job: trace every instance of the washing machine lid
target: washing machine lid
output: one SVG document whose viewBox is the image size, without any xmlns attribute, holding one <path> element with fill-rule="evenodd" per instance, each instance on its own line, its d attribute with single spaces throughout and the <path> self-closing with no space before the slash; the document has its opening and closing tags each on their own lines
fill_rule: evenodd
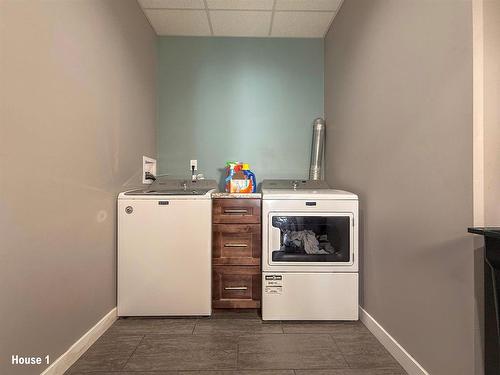
<svg viewBox="0 0 500 375">
<path fill-rule="evenodd" d="M 118 199 L 211 199 L 211 194 L 217 191 L 217 184 L 216 180 L 207 179 L 193 182 L 185 179 L 164 179 L 162 180 L 157 180 L 152 184 L 147 187 L 123 192 L 119 194 Z"/>
<path fill-rule="evenodd" d="M 357 200 L 358 196 L 353 193 L 341 190 L 333 189 L 324 181 L 312 180 L 264 180 L 262 184 L 262 199 L 297 199 L 336 200 Z"/>
</svg>

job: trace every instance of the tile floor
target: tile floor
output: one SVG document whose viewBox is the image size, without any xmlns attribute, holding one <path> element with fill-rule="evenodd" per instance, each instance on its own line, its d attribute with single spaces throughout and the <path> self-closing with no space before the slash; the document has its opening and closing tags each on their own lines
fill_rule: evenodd
<svg viewBox="0 0 500 375">
<path fill-rule="evenodd" d="M 406 373 L 362 323 L 304 322 L 262 322 L 255 310 L 232 311 L 217 310 L 211 318 L 174 319 L 136 318 L 119 319 L 65 374 L 72 375 L 269 375 L 401 375 Z"/>
</svg>

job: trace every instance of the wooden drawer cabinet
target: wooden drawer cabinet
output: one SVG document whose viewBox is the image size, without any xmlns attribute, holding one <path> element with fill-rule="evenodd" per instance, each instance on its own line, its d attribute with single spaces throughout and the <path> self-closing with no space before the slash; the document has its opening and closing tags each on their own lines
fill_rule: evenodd
<svg viewBox="0 0 500 375">
<path fill-rule="evenodd" d="M 214 308 L 255 308 L 260 307 L 261 291 L 261 273 L 260 269 L 261 247 L 261 199 L 245 198 L 220 198 L 213 200 L 213 225 L 212 262 L 213 278 L 212 291 Z"/>
<path fill-rule="evenodd" d="M 235 223 L 239 224 L 248 223 L 260 224 L 261 220 L 261 204 L 260 199 L 251 199 L 221 198 L 219 199 L 214 199 L 213 210 L 213 223 L 224 224 Z"/>
<path fill-rule="evenodd" d="M 255 308 L 260 307 L 261 291 L 261 275 L 259 266 L 223 266 L 213 265 L 213 308 Z"/>
<path fill-rule="evenodd" d="M 226 265 L 230 264 L 237 265 L 260 265 L 261 247 L 261 231 L 260 224 L 213 224 L 213 237 L 212 256 L 214 265 Z"/>
</svg>

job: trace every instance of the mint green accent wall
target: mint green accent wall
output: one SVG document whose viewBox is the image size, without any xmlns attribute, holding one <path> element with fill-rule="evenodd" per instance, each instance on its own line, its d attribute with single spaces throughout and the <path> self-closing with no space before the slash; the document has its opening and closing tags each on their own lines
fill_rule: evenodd
<svg viewBox="0 0 500 375">
<path fill-rule="evenodd" d="M 227 160 L 237 160 L 248 162 L 259 181 L 265 178 L 305 178 L 308 174 L 313 120 L 324 113 L 323 64 L 323 39 L 215 38 L 189 37 L 160 37 L 159 42 L 159 90 L 158 154 L 159 172 L 176 177 L 189 176 L 189 159 L 197 159 L 199 172 L 221 181 L 222 169 Z"/>
</svg>

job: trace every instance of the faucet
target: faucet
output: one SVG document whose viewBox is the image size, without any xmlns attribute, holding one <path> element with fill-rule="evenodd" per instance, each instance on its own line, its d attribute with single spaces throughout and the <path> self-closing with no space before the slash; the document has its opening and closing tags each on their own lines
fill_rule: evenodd
<svg viewBox="0 0 500 375">
<path fill-rule="evenodd" d="M 153 173 L 147 171 L 146 170 L 144 179 L 147 180 L 156 181 L 157 178 L 156 177 Z"/>
</svg>

